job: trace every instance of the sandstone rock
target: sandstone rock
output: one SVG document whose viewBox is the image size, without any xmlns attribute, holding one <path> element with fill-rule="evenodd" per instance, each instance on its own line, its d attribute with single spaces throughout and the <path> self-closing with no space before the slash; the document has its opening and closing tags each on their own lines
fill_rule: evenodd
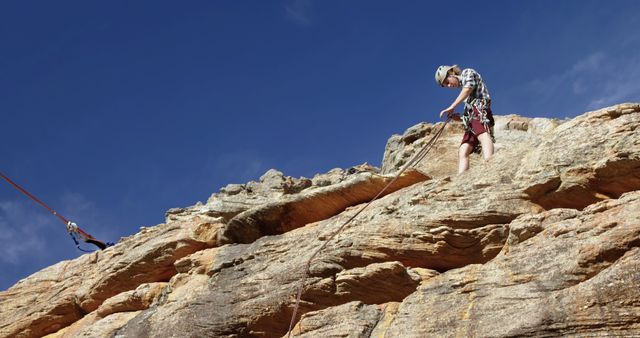
<svg viewBox="0 0 640 338">
<path fill-rule="evenodd" d="M 201 283 L 196 292 L 190 292 L 189 305 L 180 302 L 160 304 L 126 326 L 118 333 L 126 337 L 141 337 L 158 335 L 162 332 L 176 335 L 188 332 L 188 336 L 263 335 L 281 335 L 285 333 L 293 305 L 295 289 L 301 277 L 301 269 L 312 251 L 326 239 L 331 228 L 335 228 L 358 210 L 357 206 L 327 220 L 305 226 L 278 236 L 263 237 L 248 245 L 227 245 L 219 248 L 215 261 L 209 272 L 210 280 L 206 286 Z M 301 309 L 303 313 L 341 304 L 369 293 L 363 301 L 386 302 L 390 300 L 401 301 L 419 282 L 404 271 L 405 286 L 400 294 L 367 291 L 373 286 L 384 284 L 389 277 L 388 273 L 360 273 L 363 277 L 353 278 L 341 288 L 343 297 L 335 293 L 337 281 L 347 281 L 343 276 L 352 276 L 358 268 L 372 265 L 369 269 L 376 272 L 375 264 L 394 260 L 413 266 L 448 268 L 463 266 L 472 262 L 485 262 L 498 253 L 507 235 L 503 225 L 484 225 L 477 229 L 471 229 L 472 218 L 467 216 L 459 230 L 448 219 L 448 213 L 433 215 L 425 208 L 426 215 L 396 212 L 389 213 L 390 207 L 400 210 L 410 205 L 412 190 L 437 189 L 440 185 L 424 183 L 402 190 L 406 198 L 391 194 L 373 203 L 371 211 L 365 213 L 361 221 L 356 221 L 322 252 L 312 267 L 312 273 L 306 284 Z M 485 221 L 517 218 L 515 213 L 508 216 L 489 215 Z M 207 309 L 226 308 L 224 313 L 207 311 Z M 433 233 L 425 233 L 423 229 L 425 225 L 434 229 Z M 367 287 L 356 282 L 360 279 L 367 280 Z M 421 219 L 431 218 L 433 227 Z M 348 288 L 352 283 L 362 288 Z M 173 292 L 183 293 L 178 286 Z M 475 214 L 479 215 L 482 209 L 478 208 Z M 194 288 L 185 286 L 189 291 Z"/>
<path fill-rule="evenodd" d="M 303 177 L 297 179 L 289 176 L 286 176 L 281 172 L 274 169 L 270 169 L 260 177 L 259 182 L 251 181 L 245 184 L 230 184 L 222 188 L 219 193 L 212 194 L 206 204 L 197 204 L 191 207 L 183 208 L 174 208 L 167 211 L 165 215 L 167 223 L 174 221 L 187 221 L 194 217 L 198 216 L 202 219 L 207 219 L 211 222 L 223 222 L 248 209 L 270 202 L 274 201 L 285 195 L 298 193 L 312 186 L 312 181 Z"/>
<path fill-rule="evenodd" d="M 211 268 L 212 265 L 219 250 L 218 248 L 211 248 L 209 249 L 201 250 L 178 260 L 174 263 L 176 270 L 180 273 L 204 273 Z"/>
<path fill-rule="evenodd" d="M 537 220 L 518 218 L 513 227 L 532 227 L 532 237 L 515 243 L 489 263 L 449 271 L 423 285 L 403 302 L 388 331 L 388 336 L 418 337 L 431 336 L 528 336 L 535 335 L 564 336 L 570 335 L 593 336 L 632 336 L 640 333 L 640 296 L 637 291 L 640 286 L 640 193 L 636 192 L 623 196 L 620 200 L 603 202 L 590 209 L 574 215 L 562 215 L 563 220 L 545 222 L 546 219 L 557 219 L 558 213 L 548 212 Z"/>
<path fill-rule="evenodd" d="M 338 273 L 335 278 L 335 283 L 336 289 L 335 293 L 338 298 L 349 298 L 359 300 L 368 304 L 382 303 L 398 299 L 402 299 L 414 291 L 420 281 L 410 274 L 402 264 L 398 262 L 384 262 L 371 264 L 365 267 L 348 270 Z"/>
<path fill-rule="evenodd" d="M 147 309 L 168 283 L 144 283 L 134 290 L 121 293 L 108 299 L 95 311 L 85 316 L 71 325 L 55 333 L 45 336 L 50 338 L 59 337 L 84 337 L 111 336 L 114 331 L 120 328 L 137 315 L 142 310 Z"/>
<path fill-rule="evenodd" d="M 105 250 L 84 255 L 73 261 L 64 261 L 20 281 L 5 292 L 0 292 L 0 313 L 12 313 L 11 317 L 2 317 L 0 324 L 0 336 L 37 337 L 54 332 L 74 322 L 96 309 L 107 299 L 124 291 L 132 290 L 144 283 L 168 281 L 176 272 L 173 264 L 177 259 L 207 247 L 207 243 L 196 238 L 200 222 L 166 224 L 149 228 Z"/>
<path fill-rule="evenodd" d="M 558 133 L 559 126 L 540 135 L 532 135 L 527 144 L 516 144 L 500 151 L 487 166 L 476 166 L 463 175 L 452 178 L 443 177 L 417 184 L 386 196 L 375 203 L 329 244 L 312 265 L 311 272 L 304 289 L 300 308 L 302 313 L 333 307 L 351 299 L 341 299 L 334 294 L 336 276 L 344 271 L 395 260 L 408 267 L 434 269 L 445 273 L 424 282 L 421 289 L 447 276 L 455 268 L 492 263 L 504 246 L 511 223 L 527 215 L 532 216 L 543 212 L 546 206 L 531 198 L 528 189 L 540 178 L 518 175 L 528 164 L 527 156 L 540 148 L 547 152 L 552 143 L 545 140 L 551 138 L 564 144 L 564 152 L 568 153 L 590 141 L 577 142 L 568 134 Z M 225 246 L 220 248 L 216 262 L 208 273 L 211 277 L 208 287 L 193 296 L 196 304 L 188 307 L 169 307 L 161 305 L 148 311 L 145 317 L 126 326 L 120 333 L 124 336 L 152 335 L 161 332 L 176 332 L 165 321 L 169 318 L 179 321 L 190 336 L 215 335 L 281 335 L 285 333 L 294 300 L 294 290 L 301 277 L 301 270 L 308 255 L 331 235 L 330 229 L 335 229 L 358 210 L 357 206 L 328 219 L 277 236 L 263 237 L 247 246 Z M 535 160 L 539 172 L 558 166 L 557 156 L 546 156 Z M 588 151 L 576 165 L 599 162 L 603 155 Z M 209 315 L 206 319 L 200 315 L 209 308 L 228 308 L 230 313 Z M 626 140 L 629 135 L 622 133 L 612 133 L 608 142 L 614 143 Z M 531 131 L 513 130 L 513 140 L 525 139 Z M 520 241 L 536 233 L 534 229 L 519 232 Z M 391 336 L 402 336 L 409 328 L 395 332 Z M 638 149 L 632 148 L 631 153 L 638 154 Z M 607 156 L 618 156 L 616 150 Z M 634 189 L 628 185 L 623 189 Z M 609 121 L 604 124 L 618 123 Z"/>
<path fill-rule="evenodd" d="M 96 312 L 99 317 L 103 318 L 113 313 L 137 311 L 146 309 L 151 305 L 153 301 L 162 291 L 166 287 L 167 283 L 162 282 L 158 283 L 146 283 L 139 286 L 134 290 L 124 292 L 108 299 L 100 305 Z"/>
<path fill-rule="evenodd" d="M 77 334 L 76 337 L 84 337 L 88 338 L 99 337 L 113 337 L 118 329 L 122 328 L 128 322 L 140 314 L 140 311 L 135 311 L 133 312 L 129 312 L 115 313 L 99 320 L 96 323 L 82 331 Z"/>
<path fill-rule="evenodd" d="M 289 198 L 282 198 L 276 202 L 268 203 L 262 206 L 250 209 L 234 217 L 221 234 L 220 244 L 233 243 L 246 243 L 251 242 L 264 235 L 280 234 L 310 223 L 328 218 L 342 211 L 349 206 L 369 201 L 379 193 L 385 186 L 393 181 L 393 177 L 366 173 L 355 175 L 350 179 L 324 188 L 312 189 L 304 193 L 294 195 Z M 427 179 L 427 177 L 416 171 L 408 170 L 386 190 L 386 194 Z"/>
<path fill-rule="evenodd" d="M 619 197 L 622 193 L 640 189 L 640 120 L 640 104 L 624 104 L 587 113 L 561 125 L 538 147 L 527 154 L 515 175 L 516 180 L 522 180 L 527 187 L 525 192 L 531 200 L 547 209 L 555 207 L 582 208 L 603 199 Z M 549 163 L 548 166 L 537 165 L 540 163 Z"/>
<path fill-rule="evenodd" d="M 83 337 L 89 338 L 100 337 L 112 337 L 117 330 L 119 329 L 140 313 L 140 311 L 135 311 L 133 312 L 129 312 L 115 313 L 104 318 L 96 317 L 93 313 L 84 317 L 84 318 L 70 326 L 56 333 L 45 336 L 45 338 L 60 338 Z"/>
<path fill-rule="evenodd" d="M 170 223 L 145 229 L 111 249 L 47 268 L 0 294 L 0 313 L 14 313 L 12 320 L 0 318 L 0 336 L 38 336 L 55 331 L 57 335 L 137 337 L 274 337 L 286 334 L 295 303 L 297 287 L 303 286 L 294 336 L 412 337 L 439 336 L 640 336 L 640 300 L 637 292 L 640 281 L 640 104 L 623 104 L 588 113 L 567 121 L 525 118 L 513 115 L 496 118 L 497 153 L 487 164 L 474 155 L 470 170 L 456 177 L 457 149 L 462 130 L 459 124 L 447 125 L 446 133 L 417 169 L 424 174 L 408 173 L 411 177 L 373 203 L 339 233 L 335 233 L 390 179 L 368 165 L 316 175 L 312 180 L 289 178 L 272 169 L 257 182 L 226 186 L 206 203 L 170 212 Z M 436 132 L 438 125 L 420 124 L 389 140 L 381 173 L 395 173 Z M 309 275 L 301 285 L 310 255 L 331 239 L 311 262 Z M 153 293 L 135 290 L 140 284 L 161 282 Z"/>
<path fill-rule="evenodd" d="M 307 313 L 296 326 L 292 332 L 292 336 L 299 337 L 370 337 L 370 334 L 383 312 L 375 306 L 368 306 L 361 302 L 354 301 L 346 304 L 331 308 L 330 310 L 324 310 Z M 345 318 L 349 318 L 348 322 L 342 320 Z"/>
<path fill-rule="evenodd" d="M 314 186 L 322 187 L 340 183 L 342 182 L 347 175 L 346 171 L 340 168 L 335 168 L 324 174 L 318 174 L 313 177 L 312 180 Z"/>
<path fill-rule="evenodd" d="M 532 119 L 514 115 L 496 116 L 494 130 L 496 141 L 495 147 L 497 152 L 506 147 L 510 146 L 514 143 L 529 143 L 542 138 L 556 127 L 561 124 L 560 120 L 539 118 Z M 407 129 L 403 135 L 395 135 L 390 138 L 385 149 L 381 172 L 387 174 L 397 171 L 432 138 L 436 131 L 440 129 L 441 123 L 433 125 L 422 123 Z M 455 174 L 458 160 L 457 152 L 464 130 L 461 122 L 450 122 L 442 135 L 427 157 L 417 166 L 418 170 L 432 177 L 440 177 Z M 479 156 L 471 156 L 471 166 L 477 166 L 482 162 Z"/>
<path fill-rule="evenodd" d="M 315 303 L 328 305 L 335 304 L 341 304 L 352 301 L 359 301 L 369 304 L 376 304 L 403 299 L 414 291 L 420 282 L 420 276 L 411 273 L 399 262 L 373 263 L 365 267 L 341 271 L 334 275 L 323 279 L 315 279 L 305 292 L 305 300 L 311 300 Z"/>
<path fill-rule="evenodd" d="M 290 177 L 285 177 L 282 172 L 278 171 L 274 169 L 271 169 L 262 176 L 260 178 L 261 187 L 267 190 L 281 190 L 283 193 L 288 194 L 297 193 L 311 186 L 312 182 L 308 179 L 303 177 L 296 180 Z"/>
<path fill-rule="evenodd" d="M 276 202 L 288 195 L 300 193 L 306 189 L 324 187 L 340 183 L 350 178 L 352 174 L 365 172 L 378 173 L 378 169 L 365 163 L 346 170 L 336 168 L 324 174 L 318 174 L 312 180 L 302 177 L 297 179 L 289 176 L 285 176 L 282 172 L 271 169 L 259 178 L 259 182 L 251 181 L 245 184 L 230 184 L 220 189 L 219 193 L 212 194 L 206 204 L 198 203 L 194 206 L 183 208 L 172 208 L 165 213 L 166 222 L 183 221 L 188 221 L 195 217 L 214 223 L 225 222 L 244 211 L 270 203 Z"/>
<path fill-rule="evenodd" d="M 419 268 L 413 268 L 408 271 L 413 277 L 414 280 L 419 280 L 420 284 L 424 283 L 430 279 L 440 274 L 438 271 L 430 269 L 421 268 L 417 267 Z"/>
</svg>

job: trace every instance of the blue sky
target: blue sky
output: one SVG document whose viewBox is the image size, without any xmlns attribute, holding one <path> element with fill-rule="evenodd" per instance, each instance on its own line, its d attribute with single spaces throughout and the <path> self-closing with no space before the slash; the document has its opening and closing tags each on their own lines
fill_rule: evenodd
<svg viewBox="0 0 640 338">
<path fill-rule="evenodd" d="M 455 63 L 478 70 L 491 90 L 494 113 L 564 118 L 616 103 L 640 100 L 640 1 L 460 1 L 456 2 L 299 0 L 273 1 L 4 1 L 0 2 L 0 115 L 1 171 L 99 239 L 111 241 L 136 233 L 139 227 L 161 223 L 168 208 L 194 205 L 228 183 L 242 183 L 259 178 L 270 167 L 298 177 L 368 162 L 379 166 L 388 137 L 422 121 L 436 122 L 438 113 L 454 99 L 458 92 L 437 87 L 432 76 L 437 65 Z M 0 289 L 4 289 L 39 269 L 79 255 L 61 222 L 5 183 L 0 183 Z"/>
</svg>

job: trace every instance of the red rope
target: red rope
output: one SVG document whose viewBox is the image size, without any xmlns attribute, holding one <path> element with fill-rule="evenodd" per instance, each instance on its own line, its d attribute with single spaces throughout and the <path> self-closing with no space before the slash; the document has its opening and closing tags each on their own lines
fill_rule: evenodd
<svg viewBox="0 0 640 338">
<path fill-rule="evenodd" d="M 62 221 L 66 226 L 70 224 L 69 220 L 63 216 L 59 214 L 54 210 L 41 201 L 19 185 L 13 181 L 1 172 L 0 171 L 0 176 L 17 189 L 27 196 L 46 209 L 51 213 Z M 86 238 L 85 242 L 93 241 L 95 242 L 102 243 L 78 227 L 76 227 L 77 231 Z"/>
<path fill-rule="evenodd" d="M 66 218 L 59 214 L 27 191 L 2 173 L 0 171 L 0 175 L 3 178 L 17 189 L 30 198 L 39 204 L 61 220 L 65 225 L 69 223 L 70 222 Z"/>
</svg>

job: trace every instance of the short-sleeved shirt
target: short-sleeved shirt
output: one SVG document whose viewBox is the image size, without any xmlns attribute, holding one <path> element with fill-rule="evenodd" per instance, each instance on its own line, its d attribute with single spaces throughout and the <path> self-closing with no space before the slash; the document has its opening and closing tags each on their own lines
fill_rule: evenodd
<svg viewBox="0 0 640 338">
<path fill-rule="evenodd" d="M 479 73 L 474 70 L 470 68 L 462 70 L 460 78 L 462 87 L 472 88 L 474 89 L 466 100 L 467 103 L 470 104 L 476 99 L 483 100 L 486 102 L 490 102 L 491 99 L 486 85 L 483 81 Z"/>
</svg>

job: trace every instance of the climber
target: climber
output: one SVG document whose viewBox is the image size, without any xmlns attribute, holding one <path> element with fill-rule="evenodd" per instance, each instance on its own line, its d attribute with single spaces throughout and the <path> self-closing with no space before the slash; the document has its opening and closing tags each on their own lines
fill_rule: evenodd
<svg viewBox="0 0 640 338">
<path fill-rule="evenodd" d="M 436 70 L 435 79 L 440 86 L 450 88 L 462 87 L 460 93 L 451 105 L 440 112 L 441 119 L 445 114 L 456 120 L 462 120 L 465 130 L 459 149 L 459 161 L 458 174 L 466 171 L 469 167 L 469 157 L 471 153 L 482 153 L 485 161 L 489 161 L 494 152 L 494 140 L 493 131 L 494 121 L 490 106 L 491 100 L 488 90 L 479 73 L 469 68 L 463 70 L 457 65 L 450 66 L 442 65 Z M 453 111 L 462 101 L 466 102 L 462 118 Z"/>
</svg>

